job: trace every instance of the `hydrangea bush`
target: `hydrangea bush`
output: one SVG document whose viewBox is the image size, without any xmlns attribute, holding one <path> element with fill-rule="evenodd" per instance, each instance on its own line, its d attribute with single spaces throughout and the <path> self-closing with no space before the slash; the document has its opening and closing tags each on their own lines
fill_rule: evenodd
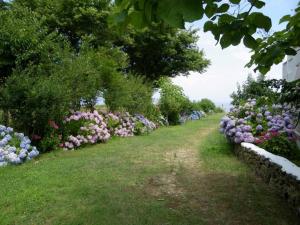
<svg viewBox="0 0 300 225">
<path fill-rule="evenodd" d="M 116 114 L 110 113 L 106 114 L 105 118 L 108 125 L 109 130 L 112 136 L 127 137 L 134 136 L 134 131 L 135 123 L 133 117 L 127 112 L 123 114 L 121 113 L 114 113 Z"/>
<path fill-rule="evenodd" d="M 296 137 L 295 130 L 295 125 L 296 117 L 299 112 L 299 110 L 287 104 L 275 104 L 271 105 L 263 104 L 257 104 L 256 99 L 248 99 L 247 103 L 233 107 L 227 115 L 223 117 L 220 123 L 220 131 L 225 134 L 230 141 L 238 144 L 242 142 L 254 143 L 263 146 L 268 146 L 268 150 L 275 153 L 286 155 L 283 151 L 287 151 L 287 146 L 295 146 Z M 279 149 L 274 143 L 286 143 L 286 147 Z M 270 145 L 273 141 L 274 145 Z M 276 138 L 277 142 L 274 142 Z"/>
<path fill-rule="evenodd" d="M 206 116 L 205 112 L 201 111 L 191 111 L 193 112 L 189 115 L 189 119 L 192 120 L 197 120 L 201 119 L 201 118 Z"/>
<path fill-rule="evenodd" d="M 152 132 L 154 130 L 157 128 L 156 124 L 148 119 L 142 115 L 140 114 L 136 114 L 134 118 L 135 123 L 134 132 L 137 135 L 139 135 Z"/>
<path fill-rule="evenodd" d="M 22 133 L 20 133 L 14 132 L 13 128 L 0 125 L 0 167 L 3 166 L 10 164 L 19 164 L 23 163 L 27 160 L 31 160 L 39 155 L 39 152 L 36 147 L 31 145 L 31 142 L 29 138 Z"/>
<path fill-rule="evenodd" d="M 100 115 L 96 110 L 92 112 L 76 112 L 67 118 L 66 118 L 64 122 L 65 126 L 64 131 L 64 136 L 65 142 L 61 145 L 66 149 L 72 149 L 77 148 L 85 144 L 94 144 L 100 142 L 106 142 L 111 136 L 107 127 L 107 125 L 102 115 Z"/>
<path fill-rule="evenodd" d="M 128 112 L 124 113 L 102 113 L 100 114 L 96 111 L 92 112 L 75 112 L 70 116 L 66 118 L 64 122 L 63 137 L 64 141 L 60 146 L 66 149 L 74 149 L 86 144 L 94 144 L 100 142 L 106 142 L 111 136 L 128 137 L 141 134 L 148 133 L 156 128 L 156 124 L 149 120 L 142 115 L 131 116 Z"/>
</svg>

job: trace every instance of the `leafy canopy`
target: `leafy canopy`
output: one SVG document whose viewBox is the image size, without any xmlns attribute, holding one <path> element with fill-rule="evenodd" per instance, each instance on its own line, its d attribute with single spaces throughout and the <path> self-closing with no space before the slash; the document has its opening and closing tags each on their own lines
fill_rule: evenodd
<svg viewBox="0 0 300 225">
<path fill-rule="evenodd" d="M 79 0 L 14 0 L 13 3 L 22 7 L 26 7 L 32 10 L 39 15 L 43 23 L 48 29 L 51 32 L 56 31 L 64 35 L 76 49 L 79 49 L 83 38 L 86 36 L 93 40 L 95 45 L 98 46 L 105 45 L 107 40 L 111 38 L 110 36 L 112 32 L 108 29 L 107 22 L 107 18 L 110 12 L 111 7 L 110 0 L 92 0 L 94 1 Z"/>
<path fill-rule="evenodd" d="M 207 20 L 203 28 L 205 32 L 211 32 L 218 43 L 224 48 L 237 45 L 242 41 L 245 46 L 254 51 L 250 61 L 247 66 L 251 66 L 256 65 L 255 69 L 264 74 L 268 72 L 273 64 L 278 64 L 283 60 L 285 55 L 295 55 L 294 48 L 300 46 L 299 42 L 300 38 L 300 9 L 297 7 L 294 15 L 287 15 L 282 18 L 280 22 L 287 22 L 286 28 L 267 37 L 258 38 L 257 32 L 261 30 L 265 32 L 269 32 L 272 26 L 272 22 L 270 18 L 262 13 L 256 11 L 265 6 L 266 1 L 262 0 L 230 0 L 226 1 L 218 0 L 162 0 L 158 1 L 154 0 L 116 0 L 115 15 L 111 18 L 112 24 L 118 24 L 123 27 L 130 23 L 137 27 L 151 26 L 153 22 L 161 23 L 165 26 L 184 28 L 185 22 L 191 22 L 202 19 L 206 16 Z"/>
<path fill-rule="evenodd" d="M 198 37 L 195 31 L 186 31 L 173 28 L 162 30 L 158 25 L 149 29 L 147 28 L 142 30 L 128 29 L 126 36 L 121 38 L 117 43 L 128 56 L 129 63 L 126 70 L 135 74 L 139 74 L 151 81 L 156 81 L 163 76 L 174 77 L 180 75 L 188 75 L 190 71 L 196 71 L 202 73 L 207 68 L 210 63 L 204 56 L 203 51 L 199 50 L 196 44 Z"/>
</svg>

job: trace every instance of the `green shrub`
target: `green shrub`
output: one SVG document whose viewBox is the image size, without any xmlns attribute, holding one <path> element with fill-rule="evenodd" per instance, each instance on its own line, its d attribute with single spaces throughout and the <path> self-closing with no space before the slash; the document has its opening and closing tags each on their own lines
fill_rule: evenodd
<svg viewBox="0 0 300 225">
<path fill-rule="evenodd" d="M 184 94 L 182 88 L 176 85 L 172 84 L 171 80 L 167 78 L 163 79 L 161 79 L 159 83 L 161 89 L 160 94 L 159 106 L 162 114 L 168 120 L 169 124 L 173 125 L 181 123 L 180 122 L 180 116 L 191 111 L 191 104 L 189 100 Z"/>
<path fill-rule="evenodd" d="M 210 100 L 206 98 L 205 98 L 200 101 L 196 101 L 192 102 L 192 106 L 193 110 L 200 111 L 204 111 L 206 113 L 212 112 L 216 110 L 216 107 L 214 103 Z"/>
<path fill-rule="evenodd" d="M 147 128 L 142 122 L 138 121 L 135 122 L 134 134 L 137 135 L 142 135 L 146 133 L 147 133 Z"/>
<path fill-rule="evenodd" d="M 139 113 L 146 115 L 151 112 L 153 105 L 152 101 L 152 97 L 153 91 L 151 85 L 145 81 L 142 77 L 130 75 L 126 77 L 120 74 L 114 74 L 110 79 L 109 83 L 107 84 L 107 88 L 104 93 L 105 102 L 111 111 L 126 111 L 132 114 Z"/>
<path fill-rule="evenodd" d="M 295 141 L 290 141 L 287 136 L 286 134 L 281 134 L 277 136 L 276 136 L 271 139 L 266 141 L 261 144 L 259 144 L 261 147 L 272 153 L 286 157 L 290 159 L 298 158 L 299 160 L 300 156 L 300 150 L 299 150 Z"/>
<path fill-rule="evenodd" d="M 216 113 L 223 113 L 224 112 L 223 108 L 219 107 L 216 107 L 214 111 Z"/>
</svg>

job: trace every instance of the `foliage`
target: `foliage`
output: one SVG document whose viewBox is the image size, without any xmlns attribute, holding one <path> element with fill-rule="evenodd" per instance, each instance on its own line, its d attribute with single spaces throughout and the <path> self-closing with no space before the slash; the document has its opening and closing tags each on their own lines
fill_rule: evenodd
<svg viewBox="0 0 300 225">
<path fill-rule="evenodd" d="M 274 33 L 270 36 L 262 39 L 262 40 L 256 48 L 253 48 L 254 51 L 251 57 L 251 61 L 248 64 L 248 66 L 256 65 L 255 70 L 257 70 L 264 74 L 269 71 L 272 65 L 281 63 L 284 59 L 286 55 L 296 55 L 296 48 L 300 46 L 300 28 L 299 30 L 300 22 L 300 1 L 293 15 L 286 15 L 280 19 L 280 23 L 287 23 L 286 28 L 280 31 Z"/>
<path fill-rule="evenodd" d="M 232 102 L 230 102 L 234 105 L 238 105 L 238 104 L 246 102 L 249 98 L 254 98 L 258 100 L 262 98 L 263 97 L 267 99 L 267 101 L 274 102 L 280 97 L 280 90 L 282 86 L 282 80 L 267 80 L 266 81 L 265 76 L 261 75 L 256 80 L 250 75 L 249 74 L 247 80 L 242 86 L 238 85 L 237 91 L 231 94 Z"/>
<path fill-rule="evenodd" d="M 12 74 L 13 70 L 17 68 L 21 70 L 26 69 L 29 65 L 33 66 L 45 75 L 48 74 L 52 67 L 48 65 L 54 62 L 59 63 L 65 50 L 67 52 L 68 47 L 60 37 L 55 33 L 47 34 L 46 30 L 42 25 L 41 21 L 38 19 L 36 14 L 25 8 L 16 7 L 12 10 L 8 10 L 0 11 L 0 57 L 1 61 L 0 66 L 0 85 L 3 85 L 7 77 L 8 77 Z"/>
<path fill-rule="evenodd" d="M 282 85 L 280 100 L 282 102 L 287 102 L 294 105 L 295 107 L 300 108 L 300 81 L 298 78 L 298 80 L 291 82 L 284 82 L 284 85 Z"/>
<path fill-rule="evenodd" d="M 188 75 L 190 71 L 195 71 L 201 73 L 209 66 L 210 62 L 204 56 L 203 51 L 199 50 L 196 43 L 197 43 L 198 37 L 195 30 L 189 31 L 180 30 L 172 28 L 166 29 L 162 29 L 157 25 L 149 29 L 147 28 L 142 30 L 128 29 L 127 35 L 121 37 L 117 43 L 117 45 L 121 46 L 124 52 L 128 55 L 129 63 L 126 70 L 135 74 L 139 74 L 151 81 L 157 81 L 161 76 L 174 77 L 180 75 Z"/>
<path fill-rule="evenodd" d="M 262 105 L 257 103 L 255 99 L 249 99 L 246 103 L 232 108 L 228 115 L 223 118 L 220 124 L 220 131 L 226 135 L 229 140 L 237 144 L 243 142 L 255 143 L 269 148 L 267 150 L 288 157 L 294 155 L 295 147 L 296 134 L 295 133 L 295 120 L 299 112 L 299 110 L 287 104 Z M 282 147 L 285 142 L 285 147 L 281 149 L 278 147 Z"/>
<path fill-rule="evenodd" d="M 245 103 L 249 98 L 253 98 L 257 99 L 257 102 L 261 104 L 271 104 L 275 102 L 284 103 L 288 103 L 299 109 L 300 105 L 300 81 L 298 80 L 292 82 L 288 82 L 283 79 L 275 80 L 277 79 L 265 79 L 265 76 L 261 75 L 255 80 L 249 75 L 247 80 L 242 86 L 238 85 L 238 91 L 231 94 L 232 102 L 233 105 L 237 105 Z"/>
<path fill-rule="evenodd" d="M 37 135 L 33 135 L 32 138 L 33 141 L 36 141 L 40 150 L 40 151 L 47 152 L 59 147 L 62 140 L 62 136 L 59 132 L 59 128 L 60 128 L 56 123 L 55 121 L 50 120 L 48 121 L 48 125 L 46 128 L 45 134 L 43 138 Z"/>
<path fill-rule="evenodd" d="M 126 34 L 118 35 L 113 28 L 108 28 L 107 21 L 108 16 L 112 13 L 110 0 L 98 0 L 94 1 L 76 0 L 68 0 L 64 1 L 58 0 L 36 0 L 32 1 L 26 0 L 14 0 L 12 5 L 29 8 L 41 19 L 41 25 L 47 28 L 48 32 L 56 32 L 67 38 L 73 48 L 76 52 L 80 51 L 83 42 L 88 38 L 91 48 L 96 49 L 104 46 L 111 48 L 118 46 L 128 55 L 129 63 L 125 72 L 141 75 L 152 81 L 157 79 L 161 76 L 175 76 L 181 73 L 185 74 L 190 70 L 203 72 L 209 63 L 204 57 L 203 52 L 198 50 L 196 46 L 197 37 L 194 32 L 184 31 L 179 31 L 176 29 L 163 30 L 158 26 L 143 31 L 134 29 L 130 29 Z"/>
<path fill-rule="evenodd" d="M 273 136 L 267 141 L 261 143 L 260 146 L 265 149 L 275 154 L 277 154 L 285 156 L 291 159 L 299 159 L 300 157 L 300 152 L 298 148 L 296 143 L 289 140 L 286 134 L 274 133 L 273 132 Z"/>
<path fill-rule="evenodd" d="M 49 77 L 39 76 L 40 77 L 31 76 L 30 72 L 24 71 L 20 71 L 8 78 L 5 88 L 2 91 L 2 107 L 10 112 L 12 123 L 18 130 L 24 130 L 27 135 L 36 135 L 43 137 L 46 133 L 49 120 L 60 121 L 68 113 L 72 100 L 72 96 L 65 83 L 62 83 L 61 78 L 54 75 Z M 22 79 L 19 79 L 21 75 Z"/>
<path fill-rule="evenodd" d="M 214 111 L 216 113 L 223 113 L 224 111 L 224 109 L 220 107 L 216 107 Z"/>
<path fill-rule="evenodd" d="M 124 76 L 120 74 L 113 74 L 113 76 L 109 77 L 106 81 L 104 92 L 105 103 L 111 111 L 126 111 L 133 114 L 138 113 L 146 114 L 150 111 L 153 106 L 152 99 L 152 95 L 153 91 L 150 83 L 146 82 L 144 78 L 137 76 L 130 75 L 128 76 Z"/>
<path fill-rule="evenodd" d="M 98 47 L 108 44 L 106 43 L 111 37 L 111 32 L 107 26 L 107 19 L 110 9 L 110 0 L 95 0 L 91 1 L 81 0 L 63 0 L 65 1 L 57 0 L 14 0 L 15 5 L 28 8 L 38 14 L 42 21 L 42 24 L 48 28 L 49 32 L 58 32 L 67 38 L 75 49 L 79 50 L 84 38 L 87 36 L 92 40 L 94 46 Z"/>
<path fill-rule="evenodd" d="M 74 54 L 67 41 L 56 32 L 49 33 L 48 29 L 43 25 L 43 21 L 37 13 L 17 5 L 6 11 L 0 11 L 1 22 L 0 33 L 1 38 L 0 49 L 0 57 L 4 59 L 0 65 L 2 78 L 2 83 L 0 99 L 1 108 L 11 115 L 11 121 L 15 128 L 25 131 L 28 136 L 37 135 L 44 139 L 48 134 L 48 120 L 61 121 L 68 114 L 70 109 L 78 110 L 82 105 L 92 109 L 96 101 L 95 99 L 105 91 L 105 86 L 107 82 L 107 77 L 114 76 L 123 76 L 117 71 L 125 65 L 126 60 L 123 53 L 117 49 L 101 48 L 95 49 L 91 48 L 91 41 L 86 39 L 81 43 L 81 47 L 78 54 Z M 41 145 L 46 146 L 50 146 L 50 141 L 45 140 Z"/>
<path fill-rule="evenodd" d="M 5 166 L 8 164 L 19 164 L 23 163 L 27 160 L 31 160 L 39 155 L 39 151 L 35 148 L 37 147 L 31 145 L 31 142 L 29 138 L 22 133 L 20 133 L 14 132 L 13 128 L 0 125 L 0 168 L 1 166 Z"/>
<path fill-rule="evenodd" d="M 275 64 L 279 64 L 284 59 L 285 55 L 295 55 L 294 47 L 300 47 L 300 34 L 299 30 L 300 9 L 299 5 L 295 10 L 295 15 L 286 15 L 279 22 L 287 22 L 286 28 L 271 35 L 263 38 L 257 37 L 256 33 L 261 30 L 269 32 L 273 23 L 270 18 L 257 10 L 265 7 L 266 1 L 258 0 L 249 0 L 245 1 L 237 0 L 222 1 L 216 0 L 192 0 L 184 1 L 178 0 L 174 1 L 166 0 L 157 1 L 153 0 L 117 0 L 116 5 L 115 14 L 111 20 L 113 24 L 118 24 L 124 27 L 129 23 L 137 27 L 151 26 L 152 22 L 160 23 L 164 25 L 183 28 L 185 23 L 203 19 L 204 15 L 209 19 L 205 23 L 203 28 L 205 32 L 210 31 L 218 43 L 224 48 L 234 45 L 238 45 L 242 40 L 245 46 L 253 50 L 252 56 L 248 66 L 256 65 L 255 69 L 264 74 L 269 71 L 271 66 Z"/>
<path fill-rule="evenodd" d="M 171 125 L 178 124 L 180 119 L 180 114 L 190 111 L 190 105 L 191 105 L 189 100 L 184 94 L 182 88 L 176 85 L 172 84 L 171 80 L 167 78 L 159 80 L 159 85 L 161 89 L 160 92 L 160 96 L 159 105 L 161 112 L 166 118 Z"/>
<path fill-rule="evenodd" d="M 214 112 L 216 108 L 215 104 L 209 99 L 205 98 L 199 101 L 196 101 L 192 102 L 192 106 L 193 110 L 204 111 L 205 113 Z"/>
</svg>

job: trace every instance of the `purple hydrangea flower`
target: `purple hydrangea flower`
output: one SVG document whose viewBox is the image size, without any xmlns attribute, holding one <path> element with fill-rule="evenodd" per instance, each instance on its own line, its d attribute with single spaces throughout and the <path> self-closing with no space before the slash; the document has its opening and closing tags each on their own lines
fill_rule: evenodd
<svg viewBox="0 0 300 225">
<path fill-rule="evenodd" d="M 256 130 L 258 131 L 262 131 L 263 130 L 263 126 L 259 124 L 259 125 L 256 126 Z"/>
</svg>

